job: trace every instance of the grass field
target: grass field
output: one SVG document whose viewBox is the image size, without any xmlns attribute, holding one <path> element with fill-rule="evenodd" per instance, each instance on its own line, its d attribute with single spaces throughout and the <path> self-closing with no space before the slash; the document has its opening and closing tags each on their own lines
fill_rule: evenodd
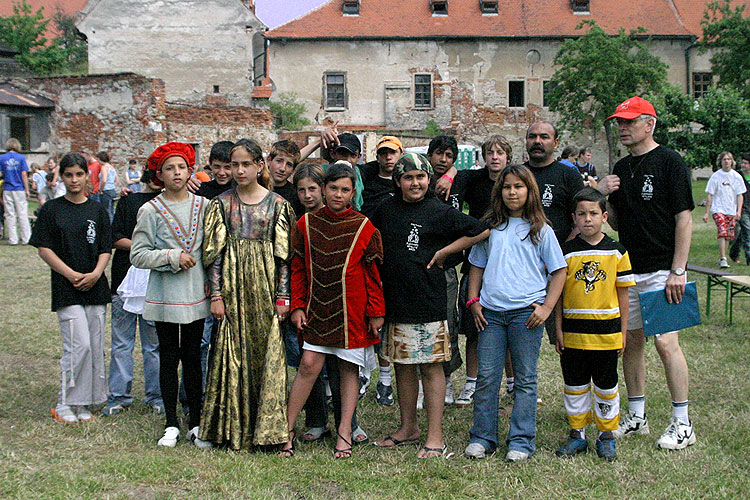
<svg viewBox="0 0 750 500">
<path fill-rule="evenodd" d="M 49 416 L 58 392 L 60 343 L 56 316 L 49 311 L 49 272 L 32 247 L 0 246 L 0 424 L 0 499 L 70 498 L 83 499 L 255 498 L 296 499 L 510 498 L 527 500 L 554 498 L 650 499 L 747 498 L 749 483 L 746 467 L 750 460 L 750 369 L 747 361 L 750 329 L 750 299 L 736 300 L 734 325 L 729 326 L 723 312 L 723 296 L 715 290 L 712 313 L 703 325 L 683 332 L 680 338 L 691 372 L 691 415 L 699 441 L 685 451 L 667 452 L 653 446 L 672 414 L 661 365 L 651 344 L 647 351 L 647 409 L 653 434 L 618 441 L 619 460 L 613 464 L 601 462 L 593 451 L 572 461 L 560 461 L 553 454 L 568 432 L 561 394 L 562 380 L 557 356 L 549 344 L 543 346 L 540 361 L 540 393 L 544 402 L 538 413 L 537 455 L 525 463 L 511 465 L 504 463 L 504 446 L 491 458 L 474 462 L 462 457 L 471 423 L 471 408 L 447 408 L 445 419 L 445 434 L 453 459 L 417 461 L 415 446 L 383 451 L 372 446 L 358 447 L 350 461 L 335 461 L 332 455 L 333 442 L 299 446 L 296 456 L 287 460 L 271 454 L 217 451 L 203 452 L 182 441 L 174 450 L 157 449 L 156 443 L 163 427 L 163 418 L 152 415 L 140 400 L 122 415 L 73 426 L 58 424 Z M 715 225 L 702 223 L 703 206 L 695 209 L 691 263 L 716 268 Z M 372 391 L 359 404 L 363 426 L 373 439 L 397 426 L 398 409 L 377 406 Z M 143 395 L 140 354 L 136 352 L 135 397 Z M 690 276 L 698 282 L 701 311 L 705 315 L 705 278 Z M 695 183 L 696 202 L 702 200 L 704 183 Z M 502 438 L 507 430 L 508 417 L 499 416 Z M 452 378 L 458 388 L 464 380 L 462 370 Z M 750 267 L 734 265 L 738 272 L 750 275 Z M 621 395 L 627 395 L 621 380 Z M 423 427 L 427 417 L 420 413 Z"/>
</svg>

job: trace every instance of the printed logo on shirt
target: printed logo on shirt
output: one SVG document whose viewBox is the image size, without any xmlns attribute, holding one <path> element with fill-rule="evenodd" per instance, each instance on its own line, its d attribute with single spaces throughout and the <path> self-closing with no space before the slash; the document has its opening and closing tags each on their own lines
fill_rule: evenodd
<svg viewBox="0 0 750 500">
<path fill-rule="evenodd" d="M 407 238 L 406 246 L 408 250 L 414 252 L 418 250 L 419 244 L 419 230 L 422 226 L 418 224 L 411 223 L 411 230 Z"/>
<path fill-rule="evenodd" d="M 96 239 L 96 222 L 92 220 L 88 219 L 87 222 L 88 222 L 88 226 L 86 234 L 86 239 L 89 244 L 94 244 Z"/>
<path fill-rule="evenodd" d="M 452 207 L 458 210 L 460 210 L 459 203 L 458 195 L 457 194 L 453 194 L 449 196 L 449 202 Z"/>
<path fill-rule="evenodd" d="M 582 269 L 579 269 L 575 274 L 575 279 L 579 281 L 583 281 L 585 285 L 585 295 L 596 289 L 595 288 L 595 283 L 599 281 L 605 281 L 607 276 L 605 271 L 599 269 L 600 262 L 596 261 L 586 261 L 582 263 Z"/>
<path fill-rule="evenodd" d="M 13 171 L 18 171 L 20 167 L 20 162 L 13 158 L 11 158 L 7 160 L 6 165 L 7 169 Z"/>
<path fill-rule="evenodd" d="M 643 200 L 648 201 L 653 198 L 653 193 L 654 189 L 653 184 L 653 179 L 654 175 L 644 175 L 644 181 L 642 189 L 642 196 Z"/>
<path fill-rule="evenodd" d="M 544 191 L 541 197 L 543 206 L 546 207 L 550 207 L 552 203 L 553 198 L 553 194 L 552 189 L 555 185 L 549 184 L 545 184 Z"/>
</svg>

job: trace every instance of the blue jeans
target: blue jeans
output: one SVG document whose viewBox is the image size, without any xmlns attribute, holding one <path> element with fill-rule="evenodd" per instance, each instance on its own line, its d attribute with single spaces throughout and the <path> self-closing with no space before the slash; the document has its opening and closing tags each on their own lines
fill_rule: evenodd
<svg viewBox="0 0 750 500">
<path fill-rule="evenodd" d="M 116 293 L 112 298 L 111 356 L 109 378 L 109 395 L 107 399 L 111 402 L 116 401 L 126 406 L 131 405 L 134 399 L 131 394 L 134 366 L 132 354 L 135 344 L 136 327 L 139 326 L 143 363 L 143 367 L 146 404 L 162 403 L 159 379 L 160 362 L 158 338 L 156 334 L 154 323 L 145 320 L 142 316 L 128 312 L 123 309 L 123 301 Z"/>
<path fill-rule="evenodd" d="M 535 449 L 537 398 L 537 364 L 543 331 L 543 326 L 530 330 L 524 325 L 533 311 L 532 307 L 501 312 L 497 312 L 486 309 L 482 310 L 488 324 L 478 337 L 478 374 L 474 399 L 473 425 L 470 431 L 470 443 L 479 443 L 489 452 L 495 451 L 498 444 L 498 423 L 499 393 L 505 361 L 506 349 L 510 350 L 515 377 L 514 394 L 515 399 L 510 422 L 510 427 L 507 439 L 508 449 L 533 454 Z"/>
<path fill-rule="evenodd" d="M 114 201 L 117 195 L 116 190 L 105 190 L 100 193 L 100 202 L 104 207 L 108 214 L 110 219 L 110 223 L 112 222 L 114 214 Z"/>
<path fill-rule="evenodd" d="M 735 240 L 731 247 L 729 254 L 732 259 L 738 260 L 739 256 L 740 250 L 744 250 L 746 262 L 750 263 L 750 213 L 745 212 L 743 211 L 741 218 L 735 229 Z M 745 196 L 750 196 L 750 193 L 746 193 Z"/>
</svg>

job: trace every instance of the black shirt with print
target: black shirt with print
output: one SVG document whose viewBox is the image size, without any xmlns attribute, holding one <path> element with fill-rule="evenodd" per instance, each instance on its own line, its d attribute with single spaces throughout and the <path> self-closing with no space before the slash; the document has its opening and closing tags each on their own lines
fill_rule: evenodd
<svg viewBox="0 0 750 500">
<path fill-rule="evenodd" d="M 490 177 L 487 167 L 479 169 L 468 169 L 459 171 L 456 176 L 455 180 L 451 189 L 451 196 L 456 196 L 459 203 L 463 208 L 464 201 L 468 205 L 469 211 L 469 215 L 477 219 L 482 219 L 491 205 L 491 198 L 492 192 L 495 182 Z M 464 253 L 463 260 L 463 264 L 461 270 L 462 274 L 467 274 L 469 269 L 468 256 L 471 249 L 467 249 Z"/>
<path fill-rule="evenodd" d="M 609 200 L 616 212 L 620 242 L 628 249 L 634 274 L 648 273 L 671 268 L 675 247 L 675 222 L 674 217 L 677 213 L 694 208 L 692 193 L 690 172 L 682 158 L 677 152 L 662 146 L 658 146 L 646 154 L 635 157 L 628 155 L 617 162 L 612 172 L 620 178 L 620 188 L 609 195 Z"/>
<path fill-rule="evenodd" d="M 394 195 L 394 186 L 392 178 L 384 178 L 379 175 L 380 169 L 379 165 L 377 161 L 372 161 L 359 166 L 363 185 L 363 203 L 360 212 L 369 218 L 372 216 L 376 208 L 385 200 Z"/>
<path fill-rule="evenodd" d="M 117 204 L 112 224 L 112 237 L 113 243 L 121 239 L 132 239 L 132 235 L 137 222 L 137 216 L 139 208 L 148 201 L 160 194 L 159 192 L 151 192 L 145 193 L 133 193 L 120 198 Z M 130 267 L 130 254 L 129 250 L 116 249 L 111 262 L 111 292 L 113 295 L 117 294 L 117 290 L 127 274 Z"/>
<path fill-rule="evenodd" d="M 538 185 L 544 212 L 552 227 L 559 243 L 565 242 L 573 228 L 573 221 L 572 214 L 574 209 L 572 201 L 575 194 L 584 188 L 583 180 L 578 171 L 556 161 L 545 167 L 532 167 L 527 161 L 524 165 L 528 167 L 534 175 Z"/>
<path fill-rule="evenodd" d="M 30 244 L 38 248 L 49 248 L 68 266 L 76 272 L 89 273 L 95 269 L 100 255 L 104 253 L 111 253 L 112 245 L 112 235 L 108 214 L 100 203 L 88 200 L 80 204 L 73 203 L 61 196 L 44 204 L 34 225 Z M 60 274 L 51 269 L 51 306 L 53 311 L 72 305 L 102 305 L 111 302 L 109 285 L 104 273 L 90 290 L 84 292 L 76 289 L 73 284 Z"/>
</svg>

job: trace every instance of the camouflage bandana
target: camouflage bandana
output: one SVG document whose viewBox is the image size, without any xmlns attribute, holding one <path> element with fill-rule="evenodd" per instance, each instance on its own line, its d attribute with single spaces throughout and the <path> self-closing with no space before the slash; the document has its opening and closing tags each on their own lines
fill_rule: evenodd
<svg viewBox="0 0 750 500">
<path fill-rule="evenodd" d="M 393 178 L 397 181 L 402 177 L 404 173 L 414 170 L 420 170 L 425 172 L 430 176 L 434 175 L 434 173 L 431 165 L 425 156 L 417 153 L 406 153 L 396 162 L 393 173 Z"/>
</svg>

